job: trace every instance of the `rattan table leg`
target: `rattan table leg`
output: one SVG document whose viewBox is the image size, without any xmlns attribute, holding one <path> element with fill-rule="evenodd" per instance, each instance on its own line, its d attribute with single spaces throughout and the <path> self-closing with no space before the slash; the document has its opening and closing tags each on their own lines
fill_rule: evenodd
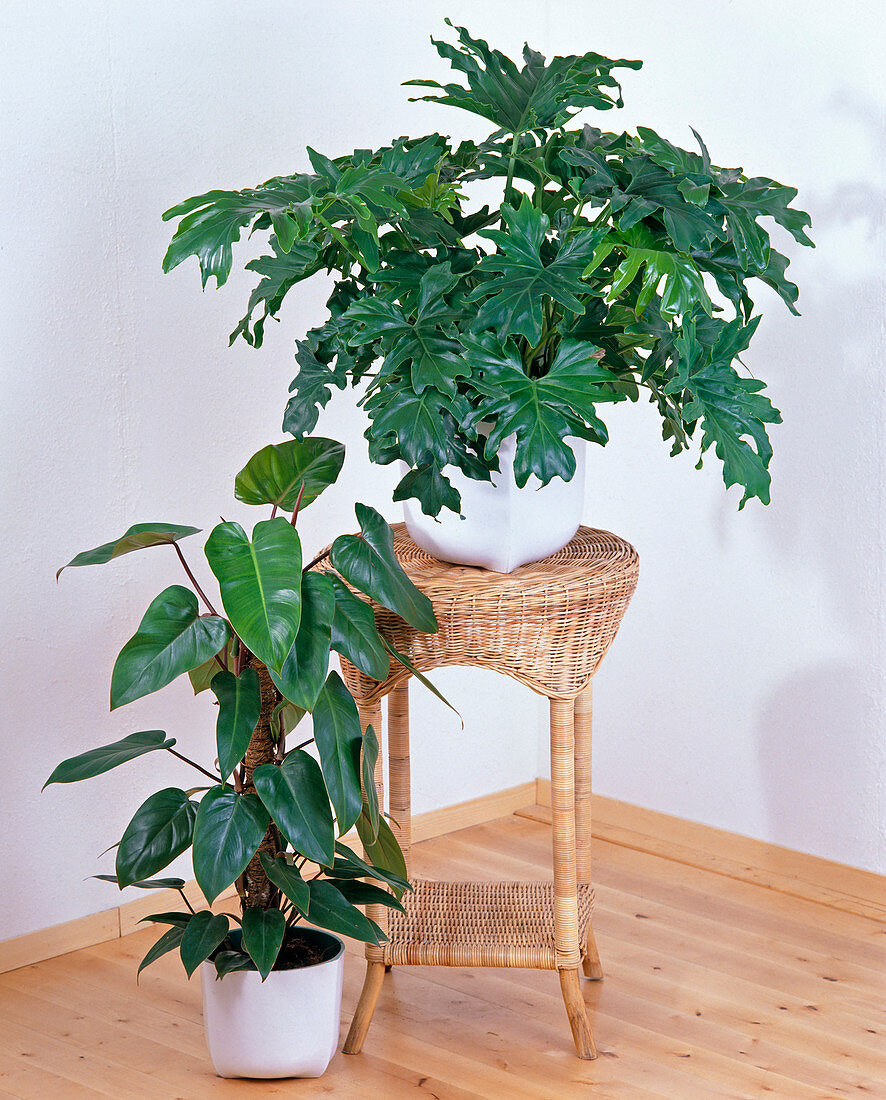
<svg viewBox="0 0 886 1100">
<path fill-rule="evenodd" d="M 386 970 L 384 963 L 369 961 L 362 991 L 350 1028 L 343 1047 L 343 1054 L 356 1054 L 360 1053 L 374 1013 L 381 990 Z"/>
<path fill-rule="evenodd" d="M 592 878 L 591 852 L 592 834 L 592 684 L 574 700 L 575 748 L 574 752 L 575 766 L 576 844 L 577 877 L 579 883 L 591 884 Z M 603 973 L 591 922 L 588 926 L 585 954 L 582 965 L 583 972 L 588 979 L 601 980 Z"/>
<path fill-rule="evenodd" d="M 366 944 L 367 969 L 362 990 L 348 1034 L 342 1050 L 347 1054 L 358 1054 L 361 1050 L 377 1004 L 386 970 L 383 961 L 371 956 L 380 954 L 380 948 Z M 365 732 L 366 726 L 371 724 L 381 745 L 381 732 L 381 705 L 377 702 L 359 707 L 361 726 Z M 383 755 L 380 751 L 376 764 L 374 779 L 380 807 L 384 807 Z M 367 906 L 367 915 L 386 930 L 386 906 Z"/>
<path fill-rule="evenodd" d="M 405 678 L 397 683 L 388 696 L 387 713 L 388 758 L 389 772 L 389 805 L 393 830 L 408 863 L 411 840 L 411 786 L 410 763 L 409 708 L 409 679 Z"/>
<path fill-rule="evenodd" d="M 574 704 L 572 700 L 551 699 L 551 787 L 553 842 L 554 921 L 555 952 L 565 1006 L 578 1054 L 583 1059 L 595 1059 L 596 1053 L 580 987 L 579 975 L 580 951 L 578 927 L 578 899 L 577 880 Z"/>
</svg>

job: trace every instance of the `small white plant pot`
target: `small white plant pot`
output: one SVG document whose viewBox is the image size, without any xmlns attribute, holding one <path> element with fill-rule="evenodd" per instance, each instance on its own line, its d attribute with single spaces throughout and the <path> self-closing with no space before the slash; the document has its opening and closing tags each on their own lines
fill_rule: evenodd
<svg viewBox="0 0 886 1100">
<path fill-rule="evenodd" d="M 212 962 L 201 964 L 204 1029 L 211 1059 L 218 1076 L 225 1078 L 256 1078 L 319 1077 L 324 1073 L 338 1046 L 344 960 L 344 943 L 337 937 L 327 932 L 316 932 L 316 936 L 339 944 L 336 956 L 316 965 L 291 970 L 273 971 L 263 983 L 257 971 L 237 971 L 218 979 Z"/>
<path fill-rule="evenodd" d="M 585 483 L 585 440 L 568 439 L 576 458 L 576 472 L 568 483 L 557 476 L 544 487 L 533 474 L 523 489 L 517 486 L 514 475 L 515 434 L 504 439 L 498 454 L 500 469 L 491 482 L 472 480 L 453 466 L 443 471 L 461 495 L 461 516 L 444 509 L 436 519 L 424 514 L 418 501 L 412 498 L 404 502 L 404 517 L 408 532 L 418 546 L 436 558 L 455 563 L 478 566 L 500 573 L 510 573 L 522 565 L 545 558 L 561 549 L 572 539 L 581 524 Z"/>
</svg>

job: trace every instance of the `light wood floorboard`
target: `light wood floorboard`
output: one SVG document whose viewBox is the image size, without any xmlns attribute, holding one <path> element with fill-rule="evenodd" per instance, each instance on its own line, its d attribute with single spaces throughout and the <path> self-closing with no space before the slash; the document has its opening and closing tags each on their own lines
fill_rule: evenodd
<svg viewBox="0 0 886 1100">
<path fill-rule="evenodd" d="M 91 1096 L 127 1100 L 321 1096 L 349 1100 L 389 1100 L 423 1096 L 446 1100 L 615 1100 L 755 1098 L 814 1100 L 858 1096 L 886 1099 L 886 926 L 864 913 L 841 909 L 616 842 L 597 839 L 593 846 L 598 897 L 595 926 L 606 978 L 582 984 L 600 1055 L 596 1062 L 580 1062 L 575 1055 L 556 976 L 548 972 L 397 967 L 388 975 L 362 1055 L 336 1055 L 326 1075 L 318 1081 L 247 1082 L 218 1080 L 209 1065 L 202 1033 L 199 982 L 186 981 L 175 956 L 166 956 L 135 981 L 136 966 L 157 932 L 143 931 L 0 975 L 0 1100 L 77 1100 Z M 512 816 L 421 842 L 413 848 L 413 871 L 426 877 L 543 879 L 549 875 L 550 829 L 543 809 L 528 816 Z M 359 994 L 364 968 L 358 947 L 351 945 L 346 967 L 343 1036 Z"/>
</svg>

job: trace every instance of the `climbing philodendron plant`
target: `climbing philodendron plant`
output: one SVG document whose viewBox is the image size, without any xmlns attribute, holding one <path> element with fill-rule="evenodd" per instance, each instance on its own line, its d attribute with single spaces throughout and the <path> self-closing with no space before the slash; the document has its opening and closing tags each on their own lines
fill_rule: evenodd
<svg viewBox="0 0 886 1100">
<path fill-rule="evenodd" d="M 313 428 L 334 387 L 364 384 L 370 455 L 379 464 L 403 459 L 409 466 L 394 499 L 417 498 L 428 515 L 459 508 L 461 498 L 444 473 L 449 465 L 480 481 L 490 479 L 501 440 L 516 433 L 515 480 L 571 478 L 576 467 L 569 437 L 608 442 L 597 406 L 646 393 L 657 408 L 673 455 L 690 447 L 694 437 L 721 458 L 725 484 L 743 486 L 740 508 L 752 496 L 769 503 L 771 448 L 766 429 L 781 416 L 738 360 L 759 325 L 750 292 L 759 281 L 775 290 L 794 314 L 799 290 L 785 275 L 788 259 L 772 247 L 765 222 L 774 221 L 805 246 L 810 216 L 790 205 L 798 192 L 767 178 L 715 165 L 697 133 L 698 152 L 679 148 L 647 127 L 618 134 L 569 124 L 585 107 L 601 111 L 623 105 L 614 69 L 640 69 L 641 62 L 587 54 L 546 59 L 526 46 L 523 68 L 458 27 L 458 45 L 431 40 L 464 82 L 407 81 L 433 90 L 420 98 L 461 108 L 487 120 L 495 128 L 487 140 L 456 145 L 438 133 L 332 159 L 308 148 L 312 172 L 274 178 L 252 190 L 208 192 L 175 206 L 163 216 L 179 222 L 163 264 L 166 271 L 195 254 L 204 280 L 227 281 L 241 229 L 271 231 L 267 252 L 245 265 L 261 277 L 233 334 L 258 347 L 290 288 L 321 271 L 335 274 L 328 319 L 297 342 L 298 371 L 283 426 L 299 439 Z M 470 206 L 470 184 L 492 178 L 504 182 L 500 209 Z"/>
<path fill-rule="evenodd" d="M 357 592 L 396 612 L 419 631 L 434 632 L 438 628 L 430 602 L 409 580 L 394 555 L 391 528 L 372 507 L 355 505 L 361 533 L 338 536 L 329 551 L 304 564 L 296 517 L 339 475 L 345 453 L 341 443 L 318 437 L 268 446 L 254 455 L 236 478 L 235 496 L 248 505 L 272 505 L 271 518 L 258 522 L 250 536 L 237 522 L 220 522 L 206 540 L 205 555 L 220 590 L 220 614 L 194 577 L 178 543 L 199 529 L 162 523 L 133 525 L 122 537 L 77 555 L 68 566 L 104 564 L 133 551 L 161 545 L 172 546 L 192 586 L 171 585 L 156 597 L 115 662 L 109 695 L 112 710 L 155 692 L 186 673 L 196 693 L 208 690 L 217 704 L 217 759 L 205 766 L 178 752 L 176 739 L 157 729 L 138 732 L 60 763 L 45 785 L 89 779 L 151 752 L 167 751 L 201 774 L 201 785 L 188 790 L 170 786 L 151 795 L 137 810 L 116 847 L 116 874 L 95 876 L 127 887 L 179 889 L 187 909 L 144 918 L 168 927 L 138 968 L 177 948 L 189 975 L 208 958 L 221 976 L 233 970 L 256 969 L 263 975 L 292 965 L 291 931 L 300 920 L 369 942 L 379 942 L 383 931 L 356 907 L 369 902 L 399 908 L 407 871 L 398 843 L 379 808 L 373 776 L 379 748 L 374 729 L 362 729 L 355 702 L 337 672 L 328 669 L 332 649 L 373 679 L 384 680 L 392 657 L 420 674 L 376 631 L 372 608 Z M 181 879 L 155 877 L 190 848 L 196 880 L 209 904 L 235 883 L 243 913 L 233 930 L 228 916 L 192 910 Z M 312 715 L 313 733 L 293 747 L 286 742 L 306 712 Z M 364 850 L 364 859 L 339 839 L 355 825 Z M 305 751 L 313 741 L 317 758 Z"/>
</svg>

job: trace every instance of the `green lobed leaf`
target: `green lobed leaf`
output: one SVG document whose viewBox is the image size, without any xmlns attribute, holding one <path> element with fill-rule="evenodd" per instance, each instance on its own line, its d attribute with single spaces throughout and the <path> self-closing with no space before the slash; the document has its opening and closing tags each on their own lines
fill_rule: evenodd
<svg viewBox="0 0 886 1100">
<path fill-rule="evenodd" d="M 550 262 L 545 262 L 541 252 L 550 224 L 549 218 L 534 207 L 527 195 L 517 209 L 503 203 L 502 214 L 508 231 L 486 230 L 480 234 L 496 242 L 499 251 L 482 259 L 475 270 L 482 274 L 491 273 L 492 277 L 479 285 L 469 296 L 472 301 L 485 298 L 479 309 L 474 326 L 477 331 L 492 327 L 502 340 L 514 333 L 523 335 L 533 347 L 541 341 L 546 299 L 551 299 L 577 315 L 585 310 L 579 295 L 587 293 L 588 287 L 582 281 L 582 273 L 608 230 L 604 227 L 582 230 L 562 246 Z"/>
<path fill-rule="evenodd" d="M 224 619 L 216 616 L 200 616 L 196 595 L 181 586 L 173 585 L 166 589 L 153 600 L 143 618 L 135 635 L 125 644 L 116 661 L 112 675 L 110 704 L 112 710 L 160 689 L 183 673 L 199 666 L 223 647 L 229 636 L 229 628 Z"/>
<path fill-rule="evenodd" d="M 242 946 L 254 961 L 263 981 L 267 978 L 275 963 L 284 939 L 286 923 L 283 913 L 277 908 L 265 909 L 251 906 L 244 911 L 242 921 Z"/>
<path fill-rule="evenodd" d="M 513 433 L 517 436 L 514 470 L 517 486 L 525 486 L 530 475 L 535 474 L 544 485 L 557 475 L 567 482 L 575 474 L 575 455 L 567 439 L 576 436 L 604 443 L 608 438 L 606 427 L 596 414 L 596 403 L 621 399 L 623 395 L 613 392 L 610 386 L 616 377 L 598 363 L 599 349 L 585 341 L 562 339 L 548 373 L 539 378 L 533 378 L 524 373 L 520 356 L 511 343 L 504 347 L 490 333 L 475 337 L 462 337 L 466 352 L 482 375 L 473 385 L 485 397 L 476 403 L 465 425 L 471 428 L 485 419 L 494 423 L 484 446 L 487 457 L 496 454 L 505 438 Z"/>
<path fill-rule="evenodd" d="M 355 508 L 362 534 L 340 536 L 333 542 L 330 557 L 333 566 L 347 582 L 397 614 L 416 629 L 433 633 L 439 629 L 430 600 L 415 587 L 401 567 L 393 551 L 393 534 L 390 527 L 377 511 L 368 506 L 358 503 Z"/>
<path fill-rule="evenodd" d="M 233 883 L 246 867 L 261 843 L 269 824 L 268 813 L 257 795 L 250 791 L 239 794 L 229 788 L 218 785 L 210 789 L 203 798 L 197 811 L 193 835 L 193 863 L 195 877 L 208 902 L 212 904 L 221 892 Z"/>
<path fill-rule="evenodd" d="M 216 728 L 216 734 L 219 768 L 222 780 L 226 780 L 245 754 L 261 713 L 261 694 L 259 676 L 253 668 L 247 667 L 237 676 L 228 671 L 220 671 L 212 678 L 211 689 L 218 701 L 219 707 Z"/>
<path fill-rule="evenodd" d="M 176 743 L 174 738 L 169 738 L 164 731 L 154 730 L 133 733 L 113 743 L 93 749 L 64 761 L 57 766 L 44 784 L 42 790 L 51 784 L 76 782 L 97 776 L 146 753 L 170 747 Z"/>
<path fill-rule="evenodd" d="M 219 582 L 224 606 L 234 630 L 248 648 L 271 669 L 280 670 L 297 635 L 300 618 L 302 553 L 298 534 L 284 516 L 256 523 L 251 541 L 239 523 L 225 521 L 214 528 L 206 544 L 205 552 L 211 568 Z"/>
<path fill-rule="evenodd" d="M 301 592 L 302 602 L 300 622 L 296 638 L 279 672 L 269 669 L 272 680 L 283 696 L 305 711 L 313 711 L 327 674 L 331 641 L 331 631 L 335 604 L 331 578 L 328 574 L 309 572 L 303 576 Z"/>
<path fill-rule="evenodd" d="M 268 445 L 255 454 L 238 474 L 235 481 L 235 497 L 248 505 L 272 504 L 285 511 L 292 511 L 301 493 L 300 509 L 305 508 L 317 498 L 324 489 L 335 482 L 343 464 L 345 453 L 345 446 L 333 440 L 316 437 L 299 441 L 292 440 L 279 444 Z"/>
<path fill-rule="evenodd" d="M 406 473 L 395 488 L 392 499 L 396 502 L 414 498 L 420 502 L 423 511 L 426 515 L 436 516 L 444 507 L 459 514 L 461 503 L 461 496 L 448 479 L 433 462 L 427 462 Z"/>
<path fill-rule="evenodd" d="M 579 110 L 590 107 L 602 110 L 621 105 L 620 86 L 610 72 L 616 68 L 640 69 L 642 61 L 622 59 L 613 60 L 594 53 L 553 58 L 548 64 L 544 56 L 526 46 L 524 50 L 524 68 L 518 69 L 514 62 L 482 40 L 472 38 L 465 28 L 456 26 L 460 47 L 431 38 L 439 55 L 467 78 L 467 88 L 455 83 L 441 84 L 433 80 L 409 80 L 405 84 L 439 89 L 443 94 L 426 95 L 417 98 L 455 106 L 486 118 L 503 131 L 517 134 L 536 127 L 555 128 L 563 125 Z"/>
<path fill-rule="evenodd" d="M 199 528 L 160 523 L 144 523 L 131 526 L 121 537 L 93 549 L 79 553 L 68 563 L 57 571 L 56 580 L 65 568 L 107 563 L 107 562 L 134 551 L 158 545 L 170 545 L 192 534 L 199 533 Z"/>
<path fill-rule="evenodd" d="M 305 915 L 309 905 L 309 891 L 307 882 L 303 879 L 297 867 L 287 861 L 283 855 L 273 858 L 266 852 L 260 852 L 260 858 L 261 864 L 271 883 L 279 889 L 295 906 L 298 911 Z"/>
<path fill-rule="evenodd" d="M 331 648 L 343 656 L 365 674 L 379 681 L 386 680 L 389 670 L 389 659 L 375 624 L 375 617 L 370 605 L 355 595 L 339 577 L 331 575 L 335 604 L 331 633 Z"/>
<path fill-rule="evenodd" d="M 297 852 L 318 863 L 325 865 L 333 859 L 335 838 L 330 803 L 320 768 L 316 761 L 303 750 L 298 749 L 288 754 L 281 765 L 262 765 L 253 772 L 253 782 L 260 798 L 283 835 Z"/>
<path fill-rule="evenodd" d="M 318 750 L 322 772 L 335 813 L 339 835 L 343 835 L 353 826 L 361 812 L 362 800 L 360 777 L 360 755 L 362 740 L 360 718 L 353 698 L 337 672 L 331 670 L 317 699 L 313 712 L 314 739 Z"/>
<path fill-rule="evenodd" d="M 189 799 L 185 791 L 175 788 L 166 788 L 152 795 L 141 804 L 124 832 L 117 850 L 115 871 L 120 888 L 146 880 L 167 866 L 191 844 L 197 807 Z"/>
<path fill-rule="evenodd" d="M 340 891 L 327 880 L 315 879 L 309 883 L 310 897 L 308 916 L 310 922 L 322 928 L 369 943 L 378 944 L 386 938 L 377 925 L 346 899 Z"/>
<path fill-rule="evenodd" d="M 180 955 L 189 979 L 197 968 L 222 942 L 227 936 L 229 929 L 229 918 L 222 914 L 217 915 L 205 910 L 195 914 L 184 929 L 180 944 Z"/>
</svg>

